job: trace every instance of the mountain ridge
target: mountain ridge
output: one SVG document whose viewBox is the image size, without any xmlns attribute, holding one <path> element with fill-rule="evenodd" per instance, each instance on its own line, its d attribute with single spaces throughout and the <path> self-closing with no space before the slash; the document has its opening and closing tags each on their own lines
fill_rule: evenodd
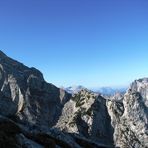
<svg viewBox="0 0 148 148">
<path fill-rule="evenodd" d="M 0 147 L 23 148 L 38 148 L 51 147 L 55 148 L 59 147 L 64 148 L 81 148 L 85 147 L 94 148 L 111 148 L 116 147 L 127 148 L 144 148 L 148 147 L 148 78 L 139 79 L 134 81 L 127 90 L 125 94 L 116 94 L 107 99 L 102 95 L 86 89 L 82 89 L 74 94 L 72 95 L 68 93 L 64 90 L 57 87 L 52 84 L 45 81 L 42 73 L 38 70 L 34 68 L 30 68 L 10 58 L 0 51 Z"/>
</svg>

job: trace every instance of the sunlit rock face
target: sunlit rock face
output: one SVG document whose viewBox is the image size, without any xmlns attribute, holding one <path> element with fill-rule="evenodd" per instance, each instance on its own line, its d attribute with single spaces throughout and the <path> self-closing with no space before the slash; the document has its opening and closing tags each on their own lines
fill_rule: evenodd
<svg viewBox="0 0 148 148">
<path fill-rule="evenodd" d="M 143 78 L 145 79 L 140 79 L 133 82 L 130 87 L 127 91 L 125 95 L 124 94 L 123 102 L 118 101 L 114 102 L 109 101 L 107 104 L 110 116 L 111 116 L 112 120 L 112 124 L 115 130 L 114 135 L 114 140 L 117 146 L 123 147 L 139 148 L 148 147 L 148 78 Z"/>
<path fill-rule="evenodd" d="M 70 101 L 66 103 L 63 109 L 62 115 L 59 120 L 56 126 L 58 128 L 66 132 L 79 134 L 80 135 L 84 137 L 90 138 L 90 139 L 108 144 L 113 145 L 113 138 L 112 140 L 113 130 L 111 125 L 111 121 L 106 105 L 106 101 L 104 98 L 97 94 L 95 94 L 90 91 L 86 89 L 82 89 L 82 90 L 73 96 Z"/>
</svg>

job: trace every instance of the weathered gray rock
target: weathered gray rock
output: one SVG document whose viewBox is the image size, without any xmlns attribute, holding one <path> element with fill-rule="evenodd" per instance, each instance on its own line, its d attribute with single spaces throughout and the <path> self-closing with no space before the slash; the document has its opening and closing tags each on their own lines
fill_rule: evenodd
<svg viewBox="0 0 148 148">
<path fill-rule="evenodd" d="M 133 82 L 125 95 L 124 94 L 123 102 L 113 102 L 109 101 L 107 104 L 110 116 L 111 116 L 112 120 L 112 124 L 115 130 L 114 135 L 114 140 L 117 146 L 125 148 L 127 147 L 132 148 L 144 148 L 148 147 L 148 79 L 144 78 L 144 79 L 137 80 Z"/>
<path fill-rule="evenodd" d="M 58 119 L 62 109 L 63 104 L 68 100 L 70 96 L 66 92 L 61 90 L 53 85 L 46 82 L 45 81 L 41 72 L 34 68 L 29 68 L 18 62 L 6 56 L 4 53 L 0 52 L 0 114 L 8 117 L 12 116 L 16 118 L 17 118 L 18 122 L 22 122 L 21 123 L 31 127 L 38 126 L 51 127 L 55 124 Z"/>
<path fill-rule="evenodd" d="M 98 142 L 99 143 L 104 143 L 109 144 L 113 147 L 113 141 L 112 137 L 113 133 L 113 130 L 111 126 L 111 122 L 110 117 L 107 110 L 106 104 L 106 100 L 99 95 L 97 94 L 92 93 L 92 92 L 85 89 L 83 89 L 78 93 L 73 96 L 71 100 L 66 103 L 63 110 L 62 115 L 59 120 L 56 126 L 58 128 L 63 131 L 71 133 L 75 133 L 80 135 L 83 137 L 91 139 Z"/>
</svg>

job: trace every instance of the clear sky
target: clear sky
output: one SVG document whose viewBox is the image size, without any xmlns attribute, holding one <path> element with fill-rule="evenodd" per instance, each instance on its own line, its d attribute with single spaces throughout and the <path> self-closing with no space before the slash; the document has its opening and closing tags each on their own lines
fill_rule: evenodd
<svg viewBox="0 0 148 148">
<path fill-rule="evenodd" d="M 42 71 L 46 80 L 58 86 L 83 85 L 87 87 L 108 86 L 119 86 L 126 85 L 135 79 L 143 77 L 148 77 L 148 0 L 0 0 L 0 49 L 10 56 L 22 62 L 29 67 L 36 67 Z"/>
</svg>

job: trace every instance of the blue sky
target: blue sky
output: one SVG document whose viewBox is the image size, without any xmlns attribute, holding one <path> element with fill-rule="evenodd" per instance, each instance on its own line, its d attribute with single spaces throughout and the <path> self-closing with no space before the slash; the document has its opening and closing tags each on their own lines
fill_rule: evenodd
<svg viewBox="0 0 148 148">
<path fill-rule="evenodd" d="M 10 56 L 22 62 L 29 67 L 36 67 L 42 71 L 47 81 L 59 86 L 79 85 L 80 84 L 87 87 L 108 86 L 122 86 L 126 85 L 135 79 L 143 77 L 148 77 L 148 0 L 67 0 L 0 0 L 0 49 Z"/>
</svg>

